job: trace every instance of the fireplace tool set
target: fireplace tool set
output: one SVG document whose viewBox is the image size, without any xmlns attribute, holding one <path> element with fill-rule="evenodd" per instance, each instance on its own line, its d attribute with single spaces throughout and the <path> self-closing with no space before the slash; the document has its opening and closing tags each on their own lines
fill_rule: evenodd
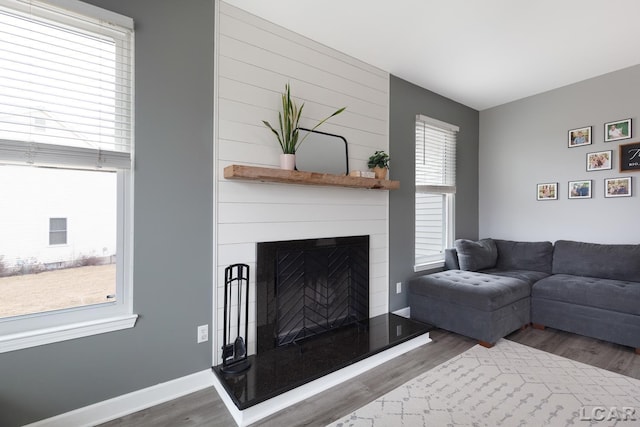
<svg viewBox="0 0 640 427">
<path fill-rule="evenodd" d="M 248 370 L 251 364 L 247 358 L 248 317 L 249 293 L 249 266 L 245 264 L 233 264 L 225 268 L 224 322 L 222 357 L 223 362 L 220 370 L 224 373 L 229 374 L 238 374 Z M 235 339 L 232 335 L 232 325 L 235 317 Z M 240 334 L 244 325 L 244 337 Z"/>
</svg>

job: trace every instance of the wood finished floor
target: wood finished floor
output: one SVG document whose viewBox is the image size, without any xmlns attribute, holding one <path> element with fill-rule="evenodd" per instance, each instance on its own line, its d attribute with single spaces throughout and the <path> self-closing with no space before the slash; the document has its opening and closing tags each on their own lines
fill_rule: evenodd
<svg viewBox="0 0 640 427">
<path fill-rule="evenodd" d="M 467 350 L 476 344 L 474 340 L 452 333 L 437 329 L 431 332 L 432 343 L 422 346 L 346 382 L 279 412 L 253 425 L 263 427 L 300 426 L 324 426 L 353 411 L 426 371 Z M 577 361 L 632 377 L 640 380 L 640 355 L 635 354 L 634 349 L 552 329 L 539 330 L 528 328 L 509 335 L 510 340 Z M 231 427 L 236 425 L 214 388 L 209 388 L 101 425 L 103 427 L 126 426 L 169 426 L 173 427 L 188 426 Z"/>
</svg>

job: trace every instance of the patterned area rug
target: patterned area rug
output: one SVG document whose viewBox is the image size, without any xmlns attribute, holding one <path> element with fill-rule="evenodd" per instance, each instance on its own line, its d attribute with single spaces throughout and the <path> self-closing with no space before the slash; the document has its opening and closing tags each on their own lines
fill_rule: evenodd
<svg viewBox="0 0 640 427">
<path fill-rule="evenodd" d="M 330 425 L 332 427 L 365 426 L 369 427 L 406 426 L 410 427 L 429 426 L 586 426 L 593 425 L 640 426 L 640 381 L 503 339 L 490 350 L 478 345 L 412 380 Z"/>
</svg>

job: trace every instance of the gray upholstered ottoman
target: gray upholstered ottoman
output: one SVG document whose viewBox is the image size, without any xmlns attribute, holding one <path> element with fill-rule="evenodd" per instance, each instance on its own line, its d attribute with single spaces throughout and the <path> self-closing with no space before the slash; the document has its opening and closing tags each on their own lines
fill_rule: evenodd
<svg viewBox="0 0 640 427">
<path fill-rule="evenodd" d="M 530 323 L 530 285 L 524 281 L 515 278 L 458 270 L 448 270 L 442 272 L 426 275 L 413 279 L 409 283 L 409 295 L 411 318 L 479 340 L 480 344 L 490 347 L 499 339 L 513 331 Z"/>
</svg>

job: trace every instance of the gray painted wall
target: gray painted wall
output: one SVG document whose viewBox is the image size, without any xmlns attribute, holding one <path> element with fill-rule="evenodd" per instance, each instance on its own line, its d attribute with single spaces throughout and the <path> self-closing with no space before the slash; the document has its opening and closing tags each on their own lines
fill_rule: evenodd
<svg viewBox="0 0 640 427">
<path fill-rule="evenodd" d="M 211 343 L 196 344 L 196 326 L 212 322 L 213 97 L 213 0 L 88 0 L 88 2 L 134 18 L 136 25 L 136 123 L 134 293 L 134 311 L 140 315 L 136 328 L 101 335 L 0 354 L 0 424 L 4 427 L 24 424 L 206 369 L 212 364 Z"/>
<path fill-rule="evenodd" d="M 604 122 L 633 118 L 634 136 L 638 133 L 640 106 L 640 65 L 625 69 L 480 112 L 480 237 L 492 237 L 517 240 L 550 240 L 567 239 L 603 243 L 640 243 L 640 229 L 637 225 L 637 217 L 640 210 L 638 173 L 618 173 L 618 144 L 638 141 L 637 137 L 621 141 L 604 143 Z M 634 189 L 632 198 L 604 198 L 604 178 L 632 175 Z M 586 153 L 613 149 L 613 170 L 586 172 Z M 593 144 L 568 149 L 568 130 L 593 125 Z M 568 200 L 568 180 L 593 180 L 593 198 Z M 536 183 L 559 182 L 559 201 L 536 201 Z"/>
<path fill-rule="evenodd" d="M 475 110 L 401 79 L 392 75 L 390 79 L 390 120 L 389 125 L 390 153 L 390 178 L 396 180 L 400 180 L 400 189 L 390 192 L 390 240 L 389 249 L 390 263 L 389 306 L 392 311 L 408 306 L 407 293 L 407 281 L 416 275 L 413 271 L 414 260 L 415 186 L 415 119 L 417 114 L 422 114 L 460 127 L 457 142 L 457 186 L 455 220 L 455 234 L 457 238 L 477 239 L 478 233 L 478 147 L 479 113 Z M 396 294 L 396 282 L 403 282 L 403 293 Z"/>
</svg>

